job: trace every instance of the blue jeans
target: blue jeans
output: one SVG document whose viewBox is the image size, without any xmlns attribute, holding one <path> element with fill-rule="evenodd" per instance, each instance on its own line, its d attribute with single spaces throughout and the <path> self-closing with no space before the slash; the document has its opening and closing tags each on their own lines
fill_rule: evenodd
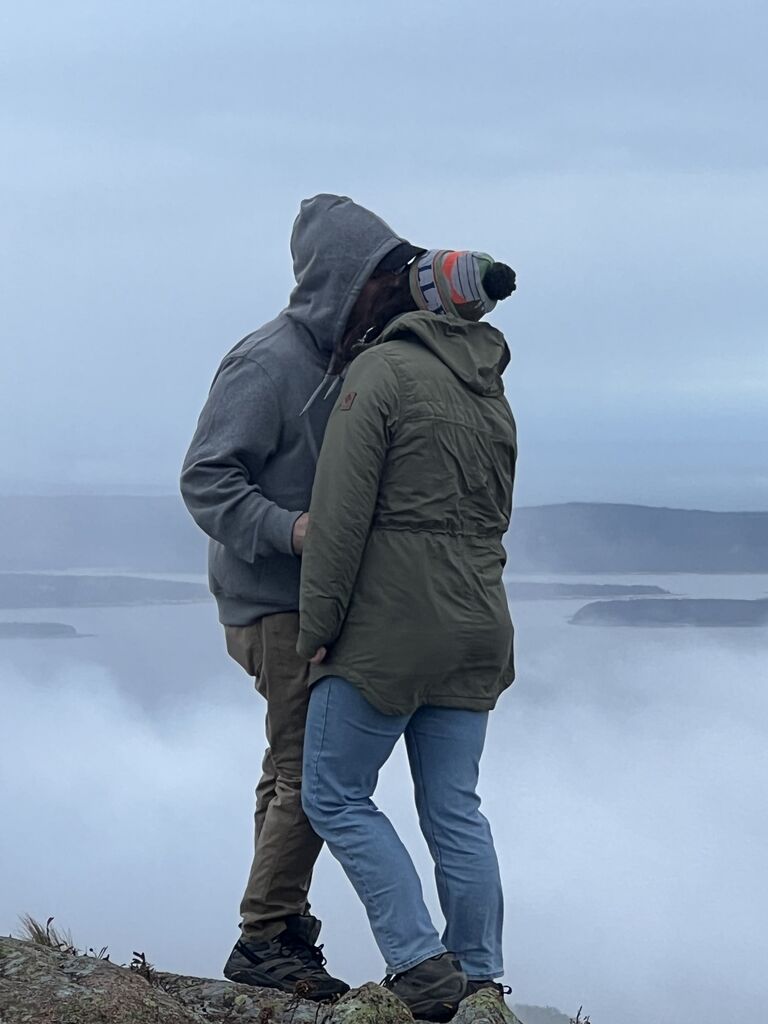
<svg viewBox="0 0 768 1024">
<path fill-rule="evenodd" d="M 503 899 L 497 859 L 488 822 L 481 813 L 476 789 L 488 718 L 488 713 L 426 706 L 411 715 L 396 716 L 379 713 L 351 684 L 339 677 L 325 677 L 313 687 L 310 698 L 304 750 L 302 801 L 307 818 L 341 865 L 364 904 L 376 942 L 386 962 L 388 973 L 398 974 L 448 949 L 456 955 L 470 979 L 488 979 L 503 975 L 502 946 Z M 372 801 L 379 771 L 404 733 L 413 780 L 420 824 L 435 865 L 438 896 L 447 925 L 442 938 L 437 933 L 424 902 L 420 880 L 411 859 L 389 820 Z"/>
</svg>

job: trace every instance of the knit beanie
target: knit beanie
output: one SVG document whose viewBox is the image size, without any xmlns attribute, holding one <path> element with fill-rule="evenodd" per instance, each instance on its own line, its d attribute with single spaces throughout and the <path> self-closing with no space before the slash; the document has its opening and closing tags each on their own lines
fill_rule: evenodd
<svg viewBox="0 0 768 1024">
<path fill-rule="evenodd" d="M 476 321 L 495 308 L 496 302 L 509 296 L 516 288 L 514 271 L 505 264 L 495 262 L 487 253 L 468 251 L 430 250 L 414 261 L 410 269 L 410 287 L 413 298 L 419 308 L 440 314 L 449 314 L 469 320 Z"/>
</svg>

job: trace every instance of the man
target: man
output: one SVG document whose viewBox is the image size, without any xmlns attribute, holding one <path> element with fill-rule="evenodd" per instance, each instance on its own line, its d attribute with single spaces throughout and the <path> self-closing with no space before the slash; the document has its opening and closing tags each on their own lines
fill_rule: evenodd
<svg viewBox="0 0 768 1024">
<path fill-rule="evenodd" d="M 241 934 L 223 970 L 229 980 L 294 992 L 317 1001 L 339 997 L 349 986 L 327 974 L 317 940 L 321 923 L 309 913 L 308 895 L 312 871 L 322 845 L 301 808 L 301 767 L 308 696 L 308 664 L 297 653 L 300 563 L 317 456 L 333 401 L 328 400 L 351 347 L 369 332 L 378 332 L 401 311 L 400 271 L 420 250 L 408 244 L 374 214 L 345 197 L 323 194 L 303 202 L 292 232 L 291 245 L 296 284 L 288 305 L 276 318 L 242 340 L 225 357 L 215 377 L 182 469 L 181 491 L 189 512 L 209 537 L 209 580 L 224 627 L 228 652 L 252 677 L 267 702 L 266 729 L 268 744 L 257 792 L 254 859 L 241 907 Z"/>
</svg>

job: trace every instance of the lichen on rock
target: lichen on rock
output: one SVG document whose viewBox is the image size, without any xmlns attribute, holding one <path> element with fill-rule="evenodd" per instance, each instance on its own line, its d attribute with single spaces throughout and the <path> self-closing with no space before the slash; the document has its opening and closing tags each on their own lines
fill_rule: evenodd
<svg viewBox="0 0 768 1024">
<path fill-rule="evenodd" d="M 350 992 L 334 1005 L 320 1005 L 282 993 L 218 980 L 183 976 L 152 970 L 143 974 L 93 956 L 86 956 L 24 940 L 0 937 L 0 1024 L 399 1024 L 413 1024 L 413 1017 L 403 1003 L 392 993 L 378 985 L 368 984 Z M 512 1012 L 488 989 L 465 1000 L 454 1018 L 455 1024 L 520 1024 Z"/>
</svg>

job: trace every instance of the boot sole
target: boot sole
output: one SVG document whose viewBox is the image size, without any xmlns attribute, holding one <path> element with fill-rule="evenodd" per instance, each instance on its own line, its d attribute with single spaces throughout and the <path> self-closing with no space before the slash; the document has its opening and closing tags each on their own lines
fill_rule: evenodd
<svg viewBox="0 0 768 1024">
<path fill-rule="evenodd" d="M 464 993 L 456 993 L 448 997 L 429 996 L 413 999 L 409 999 L 406 993 L 398 993 L 396 989 L 392 989 L 393 993 L 407 1005 L 414 1018 L 440 1024 L 451 1020 L 457 1012 L 461 1002 L 465 997 Z"/>
<path fill-rule="evenodd" d="M 226 964 L 223 973 L 225 978 L 231 982 L 280 992 L 287 995 L 296 996 L 315 1002 L 327 1002 L 336 1001 L 349 991 L 349 985 L 343 990 L 338 989 L 326 992 L 305 992 L 301 991 L 308 983 L 301 981 L 281 984 L 268 974 L 259 972 L 252 964 L 247 968 L 229 968 Z"/>
<path fill-rule="evenodd" d="M 459 1008 L 459 1003 L 445 1003 L 437 1005 L 432 1004 L 428 1007 L 422 1007 L 407 1005 L 412 1014 L 415 1019 L 433 1022 L 433 1024 L 445 1024 L 453 1019 Z"/>
</svg>

